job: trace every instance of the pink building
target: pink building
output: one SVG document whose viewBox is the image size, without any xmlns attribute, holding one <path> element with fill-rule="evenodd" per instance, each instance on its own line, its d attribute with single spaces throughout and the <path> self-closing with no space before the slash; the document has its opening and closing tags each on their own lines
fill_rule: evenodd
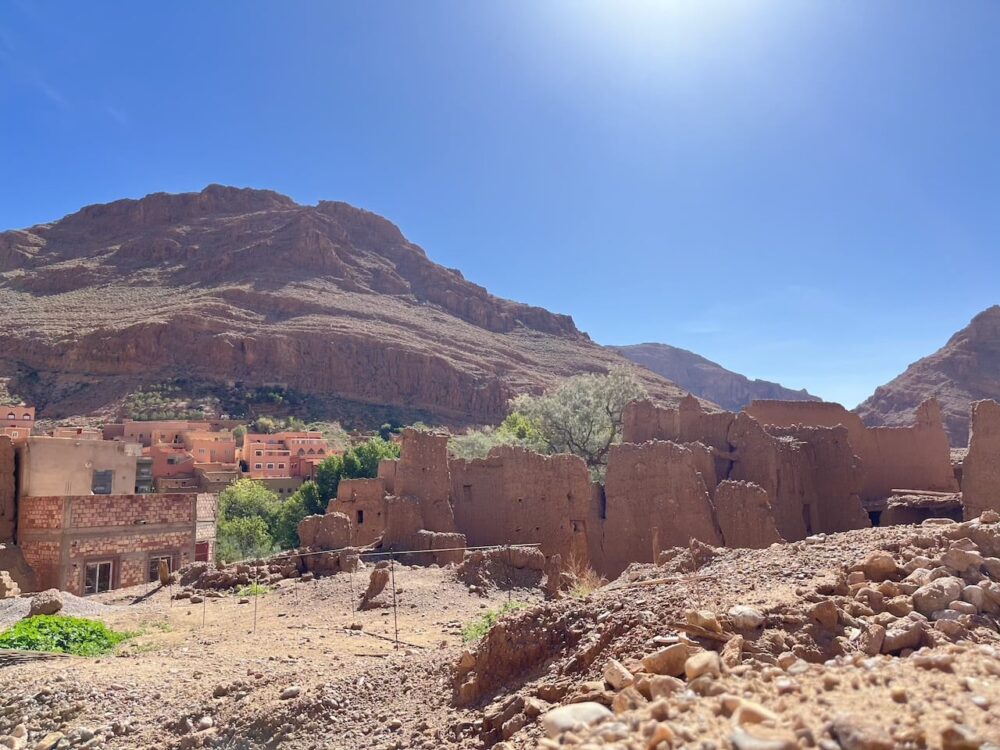
<svg viewBox="0 0 1000 750">
<path fill-rule="evenodd" d="M 0 435 L 9 436 L 15 445 L 22 444 L 31 434 L 35 420 L 35 408 L 24 406 L 1 406 L 0 411 Z"/>
<path fill-rule="evenodd" d="M 246 434 L 241 456 L 250 477 L 255 479 L 264 478 L 312 476 L 315 464 L 321 461 L 330 454 L 330 450 L 321 432 L 315 431 L 305 432 L 284 432 L 271 434 Z"/>
</svg>

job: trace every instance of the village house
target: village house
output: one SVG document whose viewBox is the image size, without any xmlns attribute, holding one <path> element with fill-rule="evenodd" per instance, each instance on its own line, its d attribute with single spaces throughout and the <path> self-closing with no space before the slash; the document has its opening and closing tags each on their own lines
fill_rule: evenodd
<svg viewBox="0 0 1000 750">
<path fill-rule="evenodd" d="M 31 434 L 35 421 L 35 408 L 26 406 L 1 406 L 0 411 L 0 435 L 5 435 L 11 438 L 12 442 L 16 445 L 23 443 Z"/>
<path fill-rule="evenodd" d="M 271 434 L 250 433 L 245 436 L 241 457 L 245 471 L 251 479 L 263 479 L 289 477 L 307 478 L 313 475 L 315 466 L 330 454 L 330 450 L 322 433 L 318 431 L 303 431 L 301 432 L 282 432 Z"/>
</svg>

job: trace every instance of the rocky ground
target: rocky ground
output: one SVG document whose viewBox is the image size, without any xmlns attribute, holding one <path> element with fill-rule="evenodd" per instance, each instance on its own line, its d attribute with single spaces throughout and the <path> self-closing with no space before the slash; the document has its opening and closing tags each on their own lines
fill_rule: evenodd
<svg viewBox="0 0 1000 750">
<path fill-rule="evenodd" d="M 996 748 L 1000 746 L 1000 516 L 982 521 L 861 530 L 756 550 L 716 550 L 698 545 L 665 553 L 659 565 L 633 566 L 619 579 L 587 596 L 544 602 L 538 590 L 513 592 L 528 607 L 504 617 L 476 647 L 466 651 L 459 634 L 462 625 L 508 601 L 506 592 L 471 593 L 450 569 L 398 569 L 400 649 L 394 649 L 392 609 L 352 610 L 371 570 L 310 582 L 285 581 L 263 598 L 245 603 L 231 594 L 194 603 L 170 599 L 169 591 L 131 591 L 102 596 L 109 624 L 143 633 L 117 655 L 97 660 L 70 658 L 0 667 L 0 731 L 12 734 L 0 747 L 221 748 L 553 748 L 557 747 L 785 749 Z"/>
</svg>

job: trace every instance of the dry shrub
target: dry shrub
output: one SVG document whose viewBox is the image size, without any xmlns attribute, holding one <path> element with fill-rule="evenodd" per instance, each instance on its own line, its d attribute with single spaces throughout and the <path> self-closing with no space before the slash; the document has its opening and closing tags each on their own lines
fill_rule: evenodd
<svg viewBox="0 0 1000 750">
<path fill-rule="evenodd" d="M 606 584 L 607 580 L 600 576 L 586 561 L 575 554 L 570 554 L 567 559 L 563 574 L 571 580 L 570 595 L 582 598 L 587 596 Z"/>
</svg>

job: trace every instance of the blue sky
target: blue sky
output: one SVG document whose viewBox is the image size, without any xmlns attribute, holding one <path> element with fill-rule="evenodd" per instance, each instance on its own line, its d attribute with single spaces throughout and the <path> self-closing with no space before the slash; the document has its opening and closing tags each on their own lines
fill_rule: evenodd
<svg viewBox="0 0 1000 750">
<path fill-rule="evenodd" d="M 212 182 L 276 189 L 304 203 L 339 198 L 392 219 L 434 259 L 500 295 L 565 312 L 602 344 L 661 341 L 688 348 L 747 375 L 774 380 L 853 406 L 914 361 L 939 347 L 978 311 L 999 301 L 1000 246 L 1000 3 L 836 0 L 696 1 L 281 2 L 66 3 L 4 0 L 0 13 L 0 229 L 50 221 L 88 204 L 157 192 L 197 190 Z"/>
</svg>

